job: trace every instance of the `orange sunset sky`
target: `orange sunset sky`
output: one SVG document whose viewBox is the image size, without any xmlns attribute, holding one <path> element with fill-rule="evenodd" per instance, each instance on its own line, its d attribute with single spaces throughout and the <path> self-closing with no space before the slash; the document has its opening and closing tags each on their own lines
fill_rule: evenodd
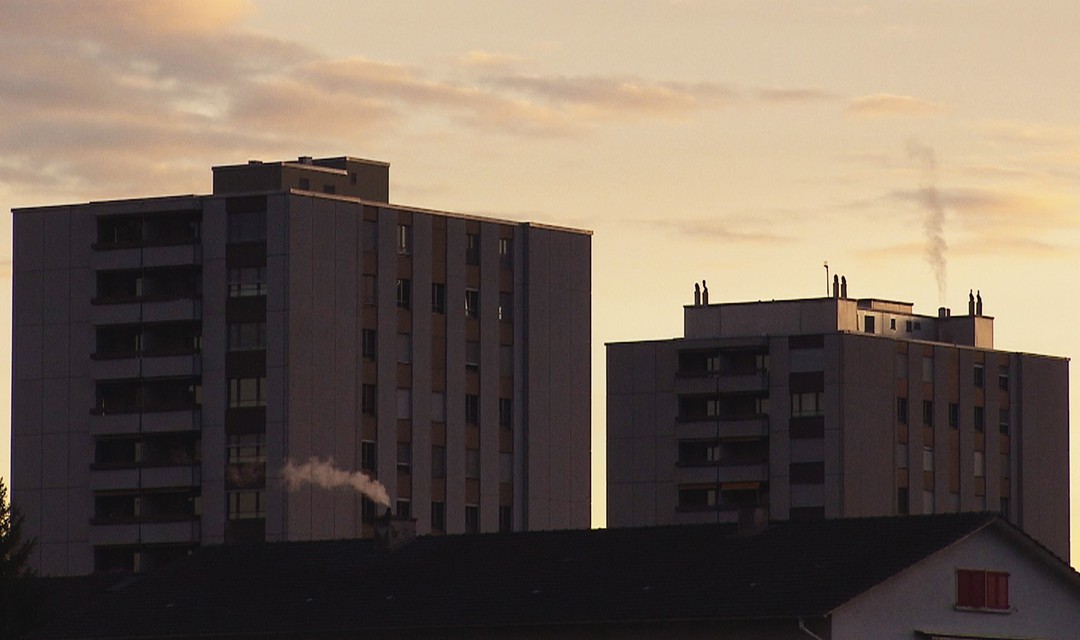
<svg viewBox="0 0 1080 640">
<path fill-rule="evenodd" d="M 848 279 L 851 296 L 905 300 L 931 316 L 941 304 L 965 313 L 968 289 L 980 289 L 1001 349 L 1071 356 L 1079 351 L 1080 243 L 1080 4 L 1070 0 L 1024 3 L 983 0 L 846 1 L 842 0 L 371 1 L 107 0 L 4 0 L 0 29 L 0 319 L 0 476 L 9 467 L 11 207 L 210 191 L 210 165 L 328 155 L 352 155 L 391 162 L 391 202 L 593 229 L 593 522 L 604 524 L 604 342 L 681 336 L 682 306 L 691 302 L 694 280 L 708 279 L 712 302 L 819 296 L 825 293 L 824 261 Z M 935 273 L 927 251 L 937 237 L 941 269 Z M 925 193 L 936 188 L 939 226 Z"/>
</svg>

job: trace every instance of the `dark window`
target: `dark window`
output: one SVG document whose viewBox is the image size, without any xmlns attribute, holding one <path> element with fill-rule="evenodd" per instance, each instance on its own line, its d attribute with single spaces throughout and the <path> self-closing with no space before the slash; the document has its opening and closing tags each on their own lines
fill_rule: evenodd
<svg viewBox="0 0 1080 640">
<path fill-rule="evenodd" d="M 949 426 L 953 428 L 957 428 L 959 424 L 959 408 L 958 404 L 954 403 L 949 403 L 949 414 L 948 418 L 949 422 Z"/>
<path fill-rule="evenodd" d="M 412 233 L 411 226 L 403 224 L 398 224 L 397 229 L 397 253 L 400 255 L 410 255 L 412 252 Z"/>
<path fill-rule="evenodd" d="M 265 511 L 266 503 L 264 491 L 229 491 L 227 497 L 228 503 L 227 516 L 229 520 L 238 520 L 266 518 Z"/>
<path fill-rule="evenodd" d="M 705 441 L 682 441 L 678 443 L 678 464 L 682 466 L 700 466 L 714 464 L 718 462 L 720 449 L 719 444 L 716 440 L 707 440 Z"/>
<path fill-rule="evenodd" d="M 476 449 L 466 449 L 466 460 L 465 477 L 468 479 L 479 479 L 480 475 L 480 452 Z"/>
<path fill-rule="evenodd" d="M 873 334 L 875 331 L 875 317 L 868 315 L 864 317 L 864 332 Z"/>
<path fill-rule="evenodd" d="M 811 392 L 793 393 L 791 396 L 791 417 L 800 417 L 819 416 L 824 415 L 824 393 L 820 391 Z"/>
<path fill-rule="evenodd" d="M 923 400 L 923 424 L 929 426 L 933 426 L 934 422 L 934 404 L 932 400 Z"/>
<path fill-rule="evenodd" d="M 698 510 L 710 508 L 715 508 L 717 504 L 717 491 L 715 487 L 681 487 L 679 490 L 679 497 L 678 508 L 686 510 Z"/>
<path fill-rule="evenodd" d="M 228 242 L 233 243 L 266 241 L 266 211 L 250 211 L 250 212 L 232 213 L 228 214 Z"/>
<path fill-rule="evenodd" d="M 909 491 L 907 487 L 901 487 L 897 489 L 897 511 L 898 515 L 909 515 Z"/>
<path fill-rule="evenodd" d="M 513 240 L 510 238 L 499 238 L 499 250 L 500 268 L 512 268 L 513 262 Z"/>
<path fill-rule="evenodd" d="M 404 499 L 398 499 L 396 502 L 396 515 L 400 518 L 411 518 L 411 504 L 410 500 Z"/>
<path fill-rule="evenodd" d="M 366 274 L 362 276 L 362 286 L 363 304 L 366 306 L 375 306 L 377 303 L 377 287 L 375 275 Z"/>
<path fill-rule="evenodd" d="M 267 295 L 265 267 L 244 268 L 229 268 L 228 273 L 228 294 L 229 298 L 260 296 Z"/>
<path fill-rule="evenodd" d="M 998 610 L 1006 610 L 1010 609 L 1008 580 L 1009 574 L 1003 572 L 963 569 L 957 569 L 956 574 L 957 593 L 956 606 L 966 608 Z"/>
<path fill-rule="evenodd" d="M 375 329 L 362 329 L 362 357 L 366 359 L 373 360 L 377 359 L 377 334 Z"/>
<path fill-rule="evenodd" d="M 499 506 L 499 530 L 501 533 L 512 532 L 512 506 Z"/>
<path fill-rule="evenodd" d="M 478 533 L 480 529 L 479 522 L 479 509 L 478 505 L 466 505 L 465 510 L 465 532 L 471 534 Z"/>
<path fill-rule="evenodd" d="M 265 349 L 266 345 L 266 327 L 265 323 L 260 322 L 258 323 L 238 323 L 228 325 L 228 350 L 233 351 L 256 350 Z"/>
<path fill-rule="evenodd" d="M 432 446 L 432 458 L 431 465 L 433 478 L 446 478 L 446 448 L 443 446 Z"/>
<path fill-rule="evenodd" d="M 266 405 L 266 377 L 256 378 L 229 378 L 229 387 L 228 406 L 231 408 L 262 407 Z"/>
<path fill-rule="evenodd" d="M 913 323 L 911 320 L 907 320 L 905 324 L 905 329 L 908 333 L 912 332 L 913 328 Z"/>
<path fill-rule="evenodd" d="M 513 318 L 513 294 L 508 292 L 500 292 L 499 297 L 498 316 L 500 321 L 505 322 L 512 322 Z"/>
<path fill-rule="evenodd" d="M 474 318 L 479 317 L 479 291 L 474 289 L 466 289 L 465 294 L 465 313 L 467 317 Z"/>
<path fill-rule="evenodd" d="M 378 227 L 376 220 L 363 220 L 362 225 L 362 251 L 375 252 L 377 249 Z"/>
<path fill-rule="evenodd" d="M 397 292 L 397 307 L 404 309 L 411 309 L 411 281 L 407 279 L 402 279 L 398 278 L 396 286 Z"/>
<path fill-rule="evenodd" d="M 432 299 L 431 301 L 433 313 L 444 314 L 446 310 L 446 285 L 442 283 L 432 283 Z"/>
<path fill-rule="evenodd" d="M 231 464 L 260 463 L 266 461 L 266 449 L 265 434 L 252 434 L 248 435 L 227 435 L 227 461 Z"/>
<path fill-rule="evenodd" d="M 366 497 L 363 497 L 361 507 L 361 521 L 369 523 L 373 523 L 377 516 L 377 511 L 375 502 Z"/>
<path fill-rule="evenodd" d="M 412 452 L 411 443 L 405 442 L 399 442 L 397 445 L 397 458 L 396 465 L 399 473 L 411 474 Z"/>
<path fill-rule="evenodd" d="M 1007 367 L 1001 367 L 998 378 L 998 383 L 999 389 L 1008 391 L 1009 387 L 1009 376 Z"/>
<path fill-rule="evenodd" d="M 479 342 L 475 341 L 467 341 L 465 347 L 465 363 L 466 369 L 475 370 L 479 368 L 480 358 L 480 349 Z"/>
<path fill-rule="evenodd" d="M 310 190 L 310 180 L 307 178 L 299 178 L 299 188 L 302 190 Z"/>
<path fill-rule="evenodd" d="M 896 327 L 896 319 L 894 318 L 890 318 L 890 329 L 895 331 Z"/>
<path fill-rule="evenodd" d="M 1007 409 L 1001 409 L 999 412 L 999 433 L 1008 434 L 1010 429 L 1010 411 Z"/>
<path fill-rule="evenodd" d="M 479 399 L 478 395 L 470 394 L 465 395 L 465 418 L 466 424 L 479 424 Z"/>
<path fill-rule="evenodd" d="M 431 504 L 431 526 L 433 530 L 441 532 L 445 531 L 445 503 L 434 501 Z"/>
<path fill-rule="evenodd" d="M 983 388 L 984 384 L 984 367 L 982 363 L 978 363 L 974 365 L 974 386 L 978 388 Z"/>
<path fill-rule="evenodd" d="M 973 418 L 975 432 L 983 433 L 985 429 L 985 418 L 984 414 L 985 412 L 984 407 L 976 406 L 974 409 L 974 420 Z"/>
<path fill-rule="evenodd" d="M 362 406 L 362 413 L 366 415 L 376 415 L 376 406 L 377 402 L 376 385 L 364 384 L 362 387 L 362 396 L 361 400 Z"/>
<path fill-rule="evenodd" d="M 471 265 L 479 265 L 480 261 L 480 238 L 479 234 L 470 234 L 472 233 L 466 235 L 466 264 Z"/>
<path fill-rule="evenodd" d="M 897 398 L 896 409 L 898 422 L 905 425 L 908 421 L 908 398 Z"/>
<path fill-rule="evenodd" d="M 807 463 L 791 463 L 789 466 L 789 472 L 790 482 L 792 485 L 805 484 L 820 484 L 824 483 L 824 462 L 811 462 Z"/>
<path fill-rule="evenodd" d="M 375 441 L 365 440 L 361 442 L 361 468 L 368 471 L 375 471 L 377 463 L 377 451 Z"/>
<path fill-rule="evenodd" d="M 499 398 L 499 426 L 505 428 L 512 428 L 513 422 L 513 404 L 512 399 L 504 398 Z"/>
</svg>

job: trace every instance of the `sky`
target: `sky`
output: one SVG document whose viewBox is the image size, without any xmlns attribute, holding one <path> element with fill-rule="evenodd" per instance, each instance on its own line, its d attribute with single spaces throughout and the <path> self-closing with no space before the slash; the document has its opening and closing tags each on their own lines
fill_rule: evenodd
<svg viewBox="0 0 1080 640">
<path fill-rule="evenodd" d="M 1018 4 L 993 0 L 844 1 L 840 0 L 636 0 L 393 2 L 192 0 L 4 0 L 0 34 L 0 343 L 0 362 L 10 361 L 11 207 L 211 191 L 211 165 L 312 156 L 353 156 L 390 161 L 392 203 L 591 229 L 593 234 L 593 525 L 604 525 L 604 342 L 679 336 L 695 280 L 707 279 L 712 302 L 823 296 L 825 262 L 848 279 L 850 295 L 909 301 L 929 316 L 942 304 L 964 313 L 969 289 L 981 290 L 987 315 L 996 316 L 996 348 L 1071 357 L 1080 350 L 1075 277 L 1080 274 L 1080 50 L 1075 37 L 1080 4 L 1070 0 Z M 5 365 L 0 388 L 0 476 L 8 476 L 10 369 Z M 1073 530 L 1080 533 L 1080 491 L 1074 478 Z M 1080 382 L 1073 376 L 1071 402 L 1080 407 Z"/>
</svg>

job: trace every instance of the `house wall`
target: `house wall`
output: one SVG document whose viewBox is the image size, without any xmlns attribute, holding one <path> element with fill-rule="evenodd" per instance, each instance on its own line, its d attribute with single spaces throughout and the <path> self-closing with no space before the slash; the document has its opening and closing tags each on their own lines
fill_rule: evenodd
<svg viewBox="0 0 1080 640">
<path fill-rule="evenodd" d="M 1080 628 L 1080 605 L 1076 575 L 1062 564 L 1050 561 L 1019 534 L 988 527 L 932 556 L 852 600 L 833 613 L 831 640 L 861 640 L 868 637 L 886 640 L 910 640 L 916 630 L 940 633 L 947 636 L 1044 638 L 1048 640 L 1063 640 L 1076 637 L 1076 629 Z M 958 610 L 956 606 L 956 568 L 982 569 L 1009 573 L 1010 612 L 1004 613 Z"/>
</svg>

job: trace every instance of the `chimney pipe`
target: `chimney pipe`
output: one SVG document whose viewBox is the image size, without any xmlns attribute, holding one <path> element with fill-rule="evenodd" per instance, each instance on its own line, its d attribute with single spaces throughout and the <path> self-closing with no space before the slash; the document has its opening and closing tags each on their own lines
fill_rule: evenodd
<svg viewBox="0 0 1080 640">
<path fill-rule="evenodd" d="M 969 289 L 968 313 L 969 317 L 975 315 L 975 301 L 973 291 Z"/>
<path fill-rule="evenodd" d="M 384 515 L 377 519 L 374 525 L 374 545 L 377 552 L 391 552 L 403 546 L 415 538 L 415 519 L 396 517 L 392 514 L 391 510 L 388 506 Z"/>
<path fill-rule="evenodd" d="M 976 309 L 975 313 L 978 317 L 983 315 L 983 304 L 981 296 L 981 291 L 977 291 L 976 304 Z"/>
<path fill-rule="evenodd" d="M 841 276 L 841 290 L 840 297 L 846 300 L 848 296 L 847 289 L 847 285 L 846 276 Z"/>
<path fill-rule="evenodd" d="M 840 293 L 839 276 L 834 274 L 833 279 L 833 288 L 832 295 L 834 299 L 839 297 Z"/>
<path fill-rule="evenodd" d="M 938 308 L 938 317 L 941 318 L 946 318 L 948 315 L 948 311 L 946 307 L 943 306 Z"/>
</svg>

